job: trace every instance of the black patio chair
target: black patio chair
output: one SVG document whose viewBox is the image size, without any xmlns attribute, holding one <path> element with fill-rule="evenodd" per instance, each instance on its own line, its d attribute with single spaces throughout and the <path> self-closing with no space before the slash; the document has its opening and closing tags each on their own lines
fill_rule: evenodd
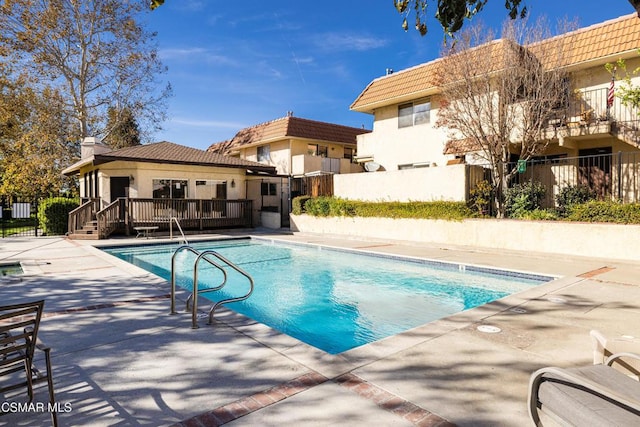
<svg viewBox="0 0 640 427">
<path fill-rule="evenodd" d="M 55 410 L 55 402 L 50 355 L 50 348 L 43 345 L 38 341 L 37 336 L 44 306 L 44 300 L 4 306 L 0 306 L 0 394 L 26 386 L 30 402 L 34 401 L 33 384 L 47 380 L 50 405 L 49 409 L 53 425 L 57 427 L 57 414 Z M 34 357 L 37 349 L 44 352 L 46 368 L 46 372 L 38 370 L 34 364 Z"/>
</svg>

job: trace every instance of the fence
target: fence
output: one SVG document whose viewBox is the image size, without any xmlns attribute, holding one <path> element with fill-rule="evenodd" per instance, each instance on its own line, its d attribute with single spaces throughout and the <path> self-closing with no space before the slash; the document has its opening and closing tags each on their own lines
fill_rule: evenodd
<svg viewBox="0 0 640 427">
<path fill-rule="evenodd" d="M 42 235 L 41 229 L 39 231 L 38 208 L 38 199 L 29 199 L 16 197 L 2 196 L 0 199 L 0 225 L 2 238 L 10 237 L 29 236 L 35 236 Z"/>
<path fill-rule="evenodd" d="M 571 186 L 584 186 L 590 188 L 598 200 L 614 200 L 624 203 L 640 203 L 640 152 L 618 152 L 576 157 L 552 156 L 532 159 L 526 162 L 513 163 L 509 164 L 510 170 L 516 169 L 519 171 L 511 183 L 538 182 L 545 186 L 546 192 L 543 207 L 547 208 L 554 207 L 556 196 L 563 188 Z"/>
<path fill-rule="evenodd" d="M 334 193 L 333 178 L 333 174 L 322 174 L 324 175 L 307 176 L 300 178 L 296 178 L 292 179 L 291 187 L 292 197 L 303 195 L 308 195 L 313 197 L 326 196 L 332 196 Z"/>
</svg>

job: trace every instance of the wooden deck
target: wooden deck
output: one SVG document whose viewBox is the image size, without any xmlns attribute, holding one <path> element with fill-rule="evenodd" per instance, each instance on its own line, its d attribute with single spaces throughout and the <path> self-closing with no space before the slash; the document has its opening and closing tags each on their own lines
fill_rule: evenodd
<svg viewBox="0 0 640 427">
<path fill-rule="evenodd" d="M 179 222 L 183 230 L 197 230 L 201 231 L 227 228 L 252 227 L 252 201 L 244 199 L 235 200 L 219 199 L 155 199 L 121 198 L 97 211 L 99 204 L 93 200 L 86 203 L 69 214 L 69 237 L 80 237 L 84 224 L 92 219 L 97 221 L 97 234 L 100 239 L 106 238 L 115 233 L 122 233 L 127 235 L 136 234 L 135 228 L 151 227 L 160 232 L 169 231 L 174 218 Z"/>
</svg>

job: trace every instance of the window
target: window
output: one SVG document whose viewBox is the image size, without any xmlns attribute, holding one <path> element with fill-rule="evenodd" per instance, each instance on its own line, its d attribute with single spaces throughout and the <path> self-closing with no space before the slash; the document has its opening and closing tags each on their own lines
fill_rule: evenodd
<svg viewBox="0 0 640 427">
<path fill-rule="evenodd" d="M 425 124 L 430 122 L 430 114 L 431 104 L 429 100 L 425 101 L 422 101 L 400 105 L 398 108 L 398 127 L 401 128 Z"/>
<path fill-rule="evenodd" d="M 316 144 L 308 144 L 307 151 L 308 155 L 324 157 L 328 157 L 328 146 L 324 146 Z"/>
<path fill-rule="evenodd" d="M 270 183 L 264 182 L 262 183 L 261 184 L 261 195 L 264 196 L 273 196 L 277 195 L 277 188 L 275 183 Z"/>
<path fill-rule="evenodd" d="M 177 198 L 184 199 L 188 198 L 188 180 L 163 179 L 153 179 L 153 198 Z"/>
<path fill-rule="evenodd" d="M 262 146 L 258 146 L 257 149 L 257 158 L 258 162 L 269 162 L 270 160 L 270 146 L 268 145 L 264 145 Z"/>
<path fill-rule="evenodd" d="M 210 180 L 195 180 L 195 199 L 211 199 L 218 198 L 222 199 L 226 198 L 226 191 L 227 183 L 226 181 Z"/>
<path fill-rule="evenodd" d="M 353 161 L 354 155 L 354 149 L 349 147 L 345 147 L 344 150 L 344 158 L 346 159 L 350 159 L 348 160 Z"/>
</svg>

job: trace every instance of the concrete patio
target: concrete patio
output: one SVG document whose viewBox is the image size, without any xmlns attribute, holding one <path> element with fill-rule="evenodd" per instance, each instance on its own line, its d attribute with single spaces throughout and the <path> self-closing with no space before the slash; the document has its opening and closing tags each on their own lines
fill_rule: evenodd
<svg viewBox="0 0 640 427">
<path fill-rule="evenodd" d="M 345 239 L 323 235 L 259 233 L 261 237 L 503 268 L 559 276 L 557 280 L 495 302 L 338 355 L 327 354 L 226 309 L 216 315 L 216 325 L 190 329 L 190 314 L 169 315 L 169 284 L 162 279 L 106 254 L 92 246 L 105 241 L 70 241 L 63 238 L 10 238 L 0 240 L 0 262 L 21 261 L 26 269 L 23 277 L 0 277 L 0 294 L 3 305 L 26 300 L 47 299 L 39 338 L 52 348 L 56 399 L 70 410 L 59 414 L 60 426 L 205 426 L 222 425 L 324 426 L 328 425 L 519 426 L 528 424 L 526 400 L 529 375 L 541 366 L 589 364 L 593 360 L 589 331 L 596 328 L 608 335 L 639 335 L 640 326 L 640 265 L 609 259 L 548 256 L 544 254 L 477 250 L 473 248 L 410 244 L 406 242 Z M 50 424 L 47 413 L 7 413 L 0 416 L 0 426 L 40 426 Z M 109 241 L 116 244 L 162 242 L 165 238 L 148 239 L 120 239 Z M 2 402 L 27 401 L 26 392 L 0 396 Z M 478 331 L 478 325 L 498 326 L 502 332 L 491 334 Z M 46 388 L 40 386 L 35 400 L 46 401 Z"/>
</svg>

